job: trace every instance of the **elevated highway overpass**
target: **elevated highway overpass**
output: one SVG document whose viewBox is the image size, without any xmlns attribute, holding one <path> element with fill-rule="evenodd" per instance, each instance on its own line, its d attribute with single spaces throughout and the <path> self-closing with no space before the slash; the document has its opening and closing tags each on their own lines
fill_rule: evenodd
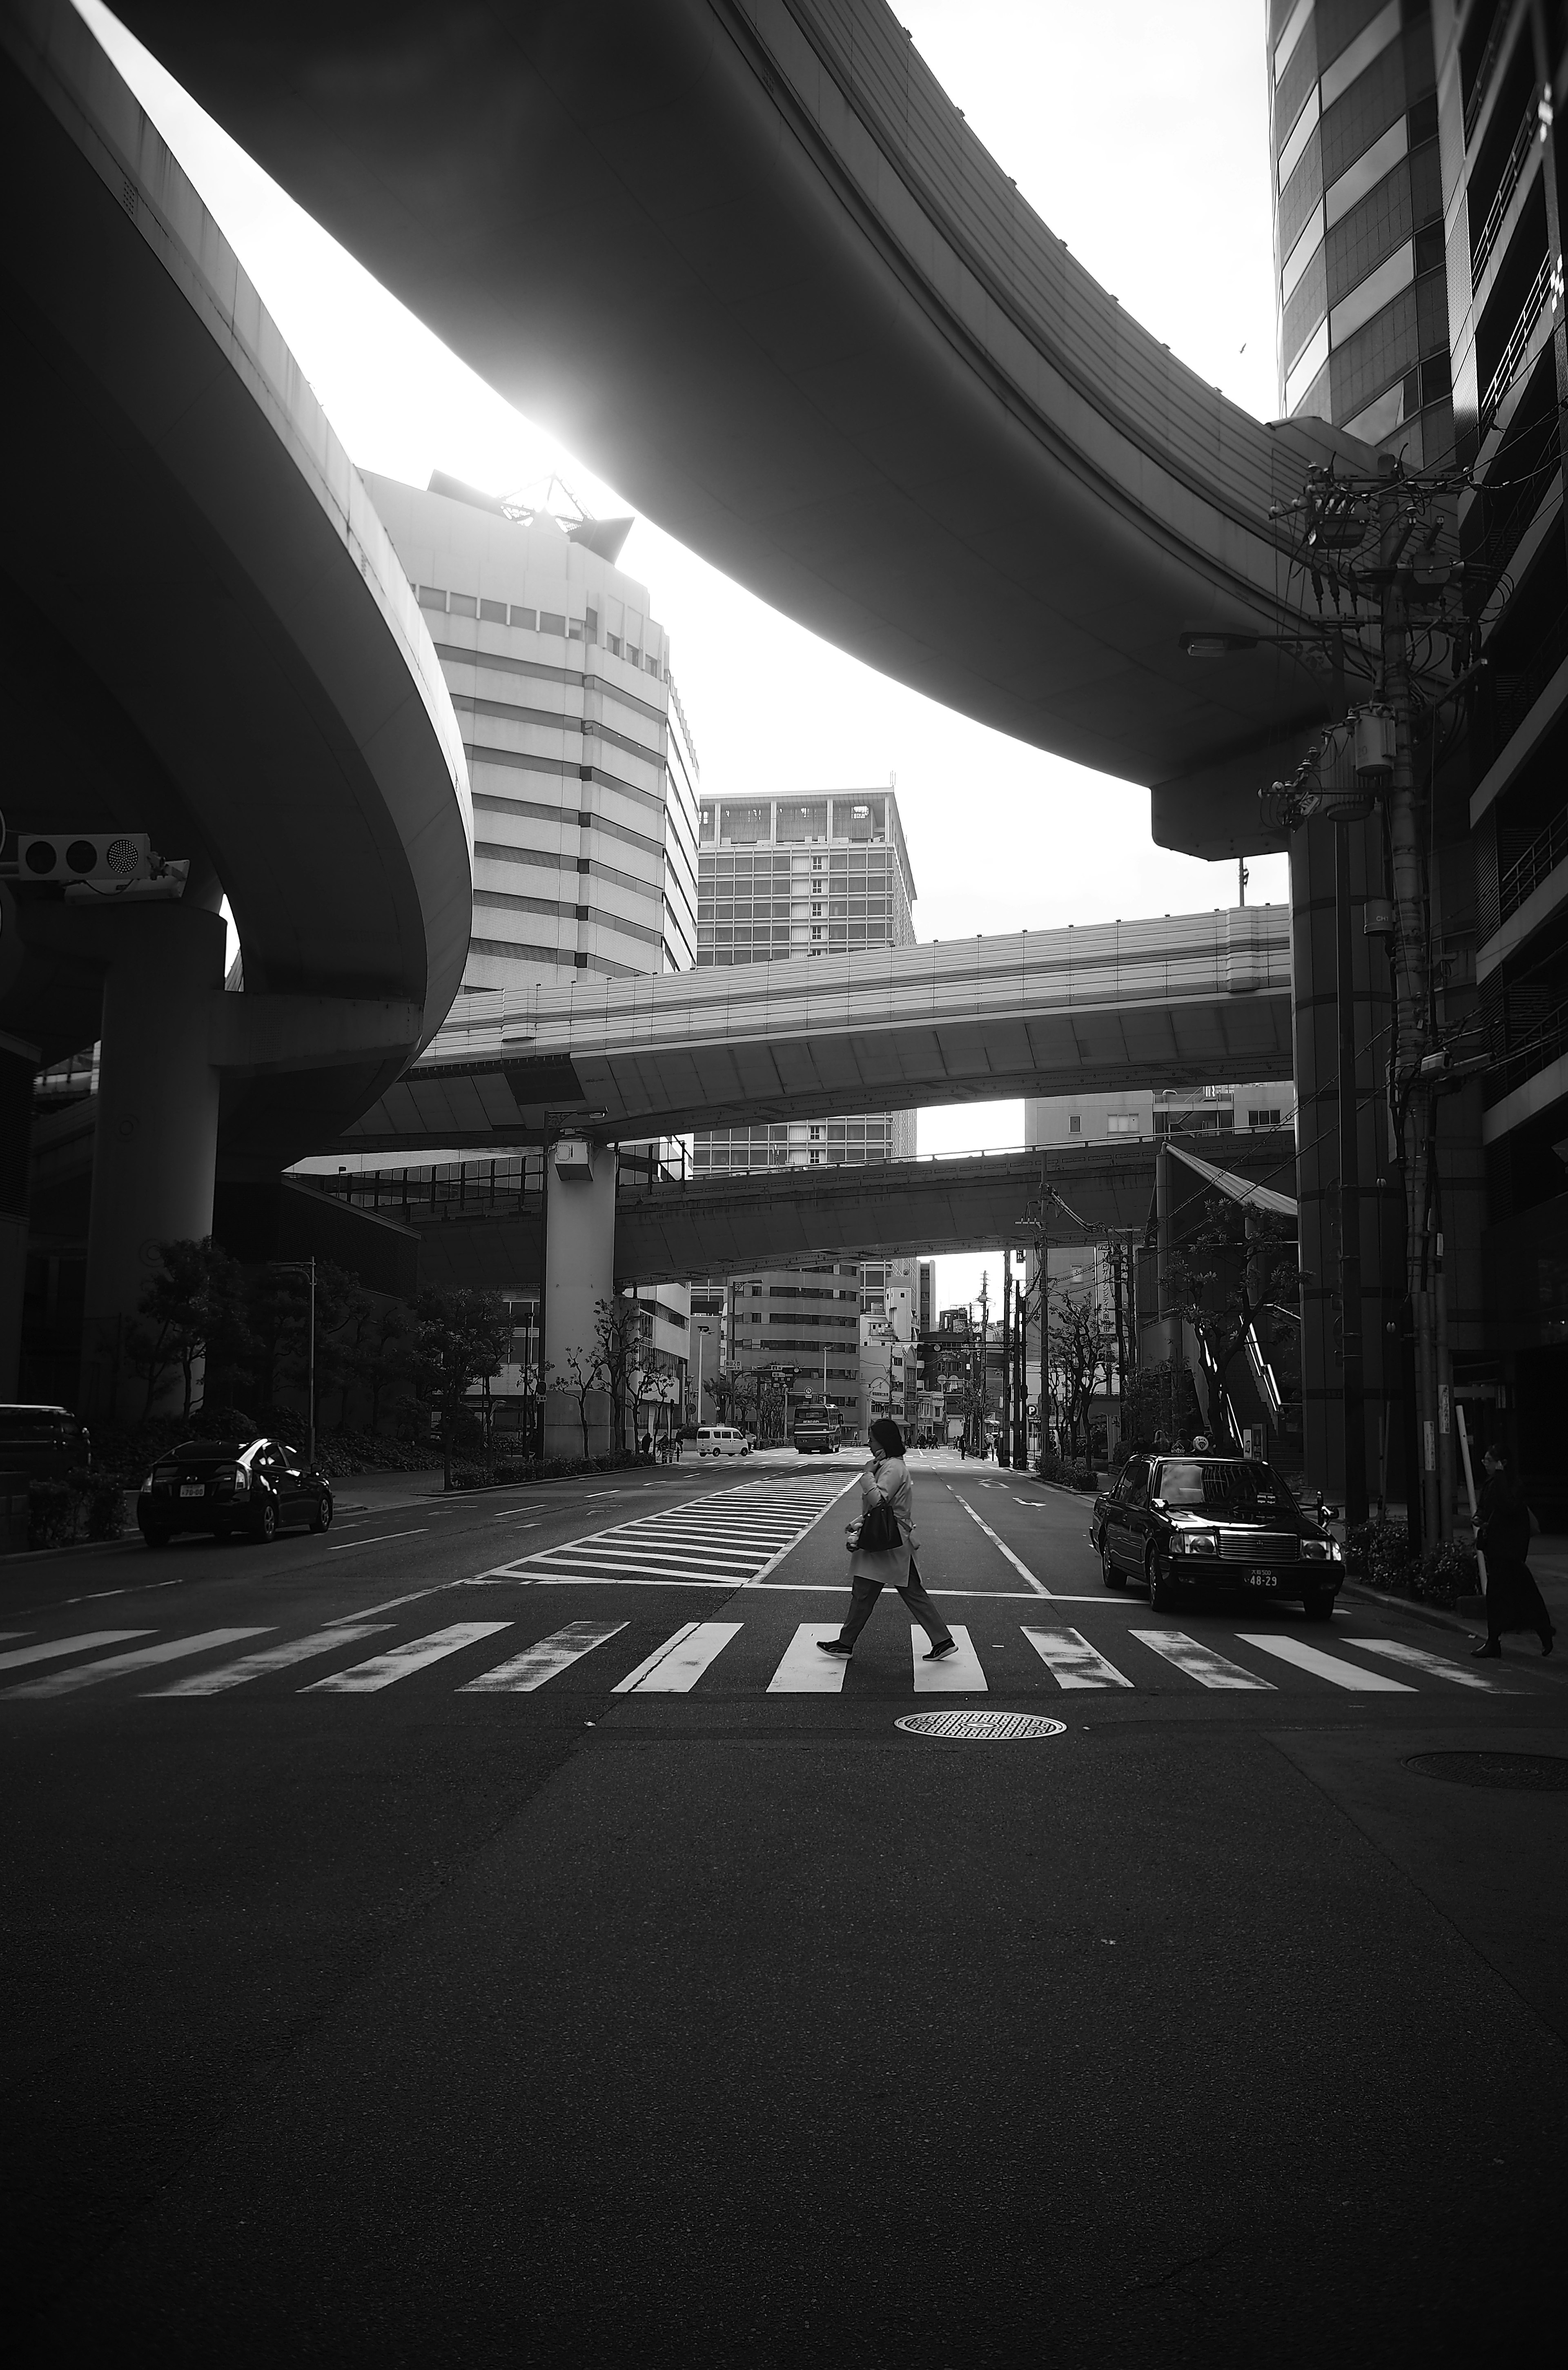
<svg viewBox="0 0 1568 2370">
<path fill-rule="evenodd" d="M 1284 907 L 1263 906 L 665 975 L 464 998 L 419 1061 L 340 1136 L 344 1149 L 405 1152 L 410 1157 L 536 1142 L 567 1127 L 598 1138 L 624 1140 L 779 1119 L 1132 1086 L 1183 1086 L 1221 1077 L 1288 1077 L 1291 1064 L 1290 920 Z"/>
<path fill-rule="evenodd" d="M 878 669 L 1011 736 L 1151 788 L 1155 838 L 1210 857 L 1268 846 L 1255 799 L 1329 712 L 1329 682 L 1286 647 L 1263 647 L 1217 668 L 1191 665 L 1178 643 L 1184 627 L 1293 637 L 1300 620 L 1289 530 L 1269 517 L 1314 464 L 1337 455 L 1369 469 L 1367 448 L 1315 421 L 1260 424 L 1174 358 L 1077 263 L 975 137 L 881 0 L 534 0 L 525 7 L 431 8 L 421 0 L 121 0 L 119 12 L 182 83 L 293 195 L 502 395 L 544 422 L 652 519 L 785 613 Z"/>
<path fill-rule="evenodd" d="M 1069 1246 L 1143 1230 L 1152 1218 L 1156 1144 L 1120 1141 L 1051 1149 L 635 1184 L 623 1170 L 616 1212 L 615 1277 L 617 1287 L 724 1276 L 809 1259 L 929 1256 L 1015 1238 Z M 543 1273 L 543 1199 L 536 1187 L 455 1202 L 386 1204 L 386 1212 L 418 1227 L 422 1283 L 536 1290 Z M 1294 1142 L 1290 1132 L 1271 1130 L 1225 1140 L 1225 1168 L 1261 1185 L 1294 1190 Z M 1044 1204 L 1043 1229 L 1025 1234 L 1020 1222 L 1045 1182 L 1062 1200 Z"/>
<path fill-rule="evenodd" d="M 0 17 L 0 178 L 13 230 L 0 265 L 6 367 L 0 376 L 8 454 L 0 642 L 8 741 L 0 892 L 0 1139 L 25 1154 L 34 1071 L 102 1037 L 88 1249 L 82 1413 L 101 1418 L 133 1385 L 122 1346 L 159 1239 L 210 1232 L 215 1173 L 266 1176 L 354 1122 L 437 1030 L 461 980 L 471 920 L 472 828 L 461 735 L 420 611 L 354 468 L 214 222 L 82 20 L 64 0 L 12 0 Z M 24 834 L 149 837 L 178 871 L 121 891 L 40 879 L 14 858 Z M 14 1392 L 26 1158 L 0 1160 L 0 1397 Z M 243 942 L 243 991 L 225 988 L 225 894 Z"/>
</svg>

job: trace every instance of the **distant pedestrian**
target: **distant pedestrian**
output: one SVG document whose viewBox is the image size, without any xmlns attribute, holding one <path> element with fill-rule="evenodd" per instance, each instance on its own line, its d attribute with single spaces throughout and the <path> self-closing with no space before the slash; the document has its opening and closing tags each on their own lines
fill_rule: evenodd
<svg viewBox="0 0 1568 2370">
<path fill-rule="evenodd" d="M 871 1462 L 859 1476 L 861 1512 L 859 1522 L 847 1527 L 847 1545 L 851 1552 L 852 1604 L 837 1639 L 819 1641 L 823 1651 L 848 1659 L 884 1585 L 894 1585 L 930 1639 L 927 1661 L 943 1661 L 957 1651 L 956 1643 L 921 1582 L 916 1562 L 913 1490 L 900 1430 L 893 1419 L 879 1419 L 869 1427 Z M 880 1502 L 891 1508 L 898 1534 L 898 1546 L 882 1548 L 862 1547 L 859 1541 L 867 1518 Z"/>
<path fill-rule="evenodd" d="M 1549 1614 L 1527 1559 L 1530 1538 L 1539 1527 L 1516 1480 L 1508 1472 L 1505 1454 L 1493 1446 L 1483 1456 L 1485 1478 L 1477 1508 L 1476 1542 L 1486 1561 L 1487 1640 L 1473 1651 L 1478 1658 L 1501 1658 L 1501 1638 L 1505 1632 L 1533 1629 L 1540 1639 L 1542 1656 L 1551 1653 L 1554 1631 Z"/>
</svg>

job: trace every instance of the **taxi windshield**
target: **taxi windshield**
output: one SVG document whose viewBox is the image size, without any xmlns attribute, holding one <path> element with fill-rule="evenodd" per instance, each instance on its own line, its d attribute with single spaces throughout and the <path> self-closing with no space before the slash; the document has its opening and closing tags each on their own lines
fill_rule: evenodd
<svg viewBox="0 0 1568 2370">
<path fill-rule="evenodd" d="M 1272 1467 L 1258 1461 L 1236 1459 L 1168 1461 L 1161 1468 L 1158 1491 L 1168 1506 L 1216 1513 L 1294 1510 L 1295 1502 L 1287 1487 Z"/>
</svg>

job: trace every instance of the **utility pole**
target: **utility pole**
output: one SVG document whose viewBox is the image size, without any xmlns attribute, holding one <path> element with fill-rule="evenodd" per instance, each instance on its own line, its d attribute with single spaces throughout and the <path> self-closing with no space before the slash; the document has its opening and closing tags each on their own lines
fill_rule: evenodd
<svg viewBox="0 0 1568 2370">
<path fill-rule="evenodd" d="M 997 1437 L 997 1465 L 1010 1465 L 1014 1457 L 1014 1246 L 1005 1241 L 1002 1245 L 1002 1430 Z"/>
<path fill-rule="evenodd" d="M 1380 455 L 1378 518 L 1384 696 L 1395 718 L 1395 744 L 1388 811 L 1395 926 L 1394 940 L 1395 1034 L 1390 1082 L 1395 1156 L 1401 1163 L 1406 1220 L 1406 1289 L 1414 1331 L 1417 1431 L 1422 1536 L 1430 1543 L 1440 1538 L 1437 1452 L 1438 1414 L 1428 1210 L 1434 1147 L 1434 1094 L 1423 1066 L 1430 1048 L 1426 903 L 1412 765 L 1408 609 L 1398 563 L 1413 522 L 1402 514 L 1399 462 Z"/>
<path fill-rule="evenodd" d="M 981 1309 L 978 1352 L 978 1390 L 979 1409 L 977 1450 L 984 1456 L 986 1438 L 986 1419 L 988 1412 L 988 1269 L 983 1271 L 980 1303 Z"/>
</svg>

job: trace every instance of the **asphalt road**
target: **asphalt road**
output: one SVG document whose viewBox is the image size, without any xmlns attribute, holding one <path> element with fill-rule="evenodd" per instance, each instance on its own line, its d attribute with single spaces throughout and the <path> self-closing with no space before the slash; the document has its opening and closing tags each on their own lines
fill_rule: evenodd
<svg viewBox="0 0 1568 2370">
<path fill-rule="evenodd" d="M 1433 1753 L 1567 1754 L 1563 1666 L 1524 1639 L 1480 1667 L 1453 1631 L 1348 1602 L 1325 1629 L 1269 1604 L 1154 1616 L 1140 1591 L 1105 1592 L 1079 1501 L 942 1456 L 916 1462 L 922 1568 L 965 1652 L 933 1675 L 898 1599 L 885 1596 L 847 1671 L 814 1651 L 843 1604 L 842 1506 L 854 1462 L 787 1458 L 386 1508 L 263 1547 L 188 1544 L 0 1565 L 0 1749 L 5 1773 L 5 2316 L 26 2361 L 378 2364 L 1472 2363 L 1478 2349 L 1560 2347 L 1562 2138 L 1568 2099 L 1567 1795 L 1447 1783 L 1412 1763 Z M 1007 1743 L 907 1733 L 900 1717 L 965 1709 L 1049 1717 L 1061 1732 Z"/>
</svg>

